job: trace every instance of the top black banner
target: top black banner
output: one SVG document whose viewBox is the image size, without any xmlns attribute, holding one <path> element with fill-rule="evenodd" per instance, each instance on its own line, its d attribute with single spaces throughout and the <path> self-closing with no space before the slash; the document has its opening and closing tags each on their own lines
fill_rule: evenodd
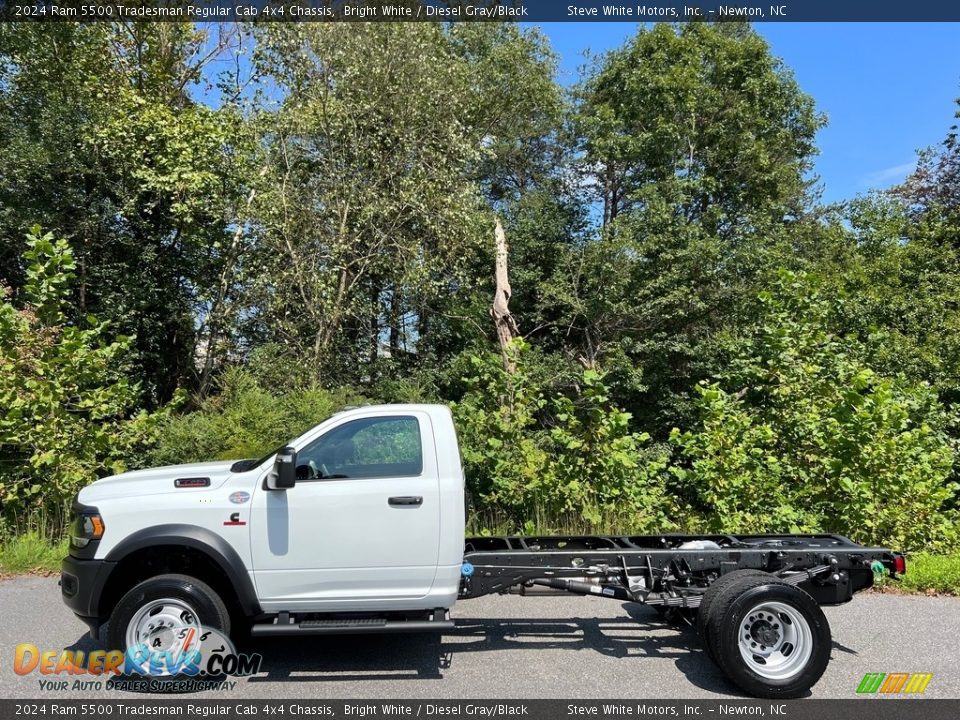
<svg viewBox="0 0 960 720">
<path fill-rule="evenodd" d="M 753 22 L 901 22 L 960 21 L 960 3 L 931 0 L 910 3 L 897 0 L 784 0 L 711 2 L 624 2 L 592 0 L 351 0 L 124 0 L 113 2 L 98 0 L 61 0 L 53 2 L 29 2 L 25 0 L 0 0 L 0 21 L 190 21 L 199 22 L 262 21 L 283 22 L 332 21 L 471 22 L 508 21 L 531 22 L 671 22 L 747 20 Z"/>
</svg>

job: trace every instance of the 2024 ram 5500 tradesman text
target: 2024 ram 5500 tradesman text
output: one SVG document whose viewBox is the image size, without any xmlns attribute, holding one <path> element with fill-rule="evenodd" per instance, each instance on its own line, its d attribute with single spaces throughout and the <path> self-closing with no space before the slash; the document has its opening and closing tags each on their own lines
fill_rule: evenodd
<svg viewBox="0 0 960 720">
<path fill-rule="evenodd" d="M 335 415 L 264 458 L 146 469 L 103 479 L 82 490 L 76 502 L 69 556 L 63 562 L 61 584 L 64 601 L 96 634 L 105 623 L 111 649 L 139 645 L 175 652 L 187 627 L 204 627 L 262 636 L 450 630 L 449 610 L 458 599 L 542 587 L 651 605 L 667 618 L 695 622 L 707 652 L 734 683 L 757 697 L 789 698 L 804 694 L 823 674 L 831 653 L 831 632 L 820 606 L 845 603 L 858 591 L 869 587 L 880 564 L 893 574 L 905 572 L 903 557 L 886 549 L 864 547 L 836 535 L 501 537 L 464 538 L 465 512 L 464 478 L 452 416 L 446 406 L 392 405 L 350 409 Z"/>
</svg>

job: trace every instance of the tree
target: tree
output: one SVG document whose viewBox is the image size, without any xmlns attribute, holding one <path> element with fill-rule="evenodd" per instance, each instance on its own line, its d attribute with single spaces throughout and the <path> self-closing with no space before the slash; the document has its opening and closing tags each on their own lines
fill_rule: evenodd
<svg viewBox="0 0 960 720">
<path fill-rule="evenodd" d="M 4 520 L 22 525 L 45 521 L 55 531 L 61 529 L 74 496 L 80 488 L 102 475 L 123 472 L 134 453 L 150 440 L 153 427 L 162 414 L 137 413 L 138 388 L 128 375 L 133 338 L 119 336 L 109 339 L 109 324 L 88 315 L 77 324 L 68 320 L 69 300 L 76 264 L 68 243 L 36 228 L 27 237 L 25 254 L 26 276 L 20 308 L 11 303 L 7 288 L 0 310 L 0 457 L 4 470 L 0 483 Z"/>
<path fill-rule="evenodd" d="M 240 179 L 245 151 L 237 149 L 239 118 L 229 105 L 215 110 L 193 102 L 189 91 L 214 51 L 224 45 L 229 32 L 217 38 L 188 24 L 58 24 L 0 28 L 0 144 L 7 159 L 0 171 L 0 270 L 16 295 L 25 281 L 21 258 L 23 233 L 37 221 L 72 242 L 77 265 L 72 320 L 93 312 L 113 322 L 118 330 L 136 337 L 133 360 L 146 403 L 155 406 L 170 398 L 179 385 L 191 385 L 195 379 L 196 320 L 210 300 L 207 291 L 225 258 L 226 237 L 245 189 Z"/>
<path fill-rule="evenodd" d="M 456 282 L 455 254 L 472 241 L 478 203 L 474 188 L 465 180 L 464 168 L 475 154 L 460 126 L 462 68 L 452 61 L 439 28 L 376 24 L 343 34 L 339 28 L 317 24 L 291 30 L 266 28 L 257 41 L 264 75 L 282 87 L 285 98 L 280 111 L 268 118 L 271 165 L 258 201 L 260 232 L 257 261 L 266 271 L 252 289 L 251 301 L 261 323 L 277 341 L 297 350 L 312 366 L 359 376 L 367 373 L 382 355 L 399 356 L 416 348 L 415 309 L 440 296 Z M 371 66 L 370 56 L 381 56 L 389 60 Z"/>
<path fill-rule="evenodd" d="M 756 295 L 759 275 L 787 253 L 788 228 L 805 213 L 809 200 L 809 173 L 815 134 L 823 122 L 809 99 L 759 36 L 742 23 L 687 23 L 643 28 L 625 46 L 603 57 L 578 89 L 577 130 L 581 139 L 583 183 L 594 189 L 602 206 L 600 238 L 585 244 L 580 260 L 560 267 L 555 283 L 567 296 L 566 324 L 589 364 L 605 361 L 626 403 L 644 423 L 682 423 L 688 416 L 684 400 L 693 381 L 715 370 L 710 340 L 714 330 L 737 313 L 743 298 Z"/>
<path fill-rule="evenodd" d="M 914 212 L 919 214 L 930 213 L 938 213 L 956 218 L 960 213 L 960 125 L 954 124 L 950 129 L 939 150 L 930 148 L 920 152 L 916 169 L 899 188 L 894 189 L 893 194 L 909 202 Z M 960 120 L 960 108 L 954 116 Z M 960 107 L 960 97 L 955 102 Z"/>
<path fill-rule="evenodd" d="M 525 336 L 562 353 L 563 341 L 558 336 L 558 308 L 552 285 L 556 268 L 564 266 L 586 227 L 587 202 L 577 194 L 576 180 L 570 170 L 573 159 L 568 98 L 557 81 L 558 62 L 546 39 L 538 29 L 521 30 L 516 24 L 455 23 L 447 32 L 452 52 L 468 66 L 466 111 L 467 127 L 481 151 L 469 173 L 503 224 L 510 243 L 512 311 L 518 318 Z M 487 294 L 495 291 L 490 279 L 491 257 L 484 242 L 479 253 L 467 258 L 467 274 L 472 280 L 472 292 L 463 292 L 454 314 L 466 318 L 485 305 Z M 488 339 L 464 323 L 447 322 L 436 335 L 441 356 L 447 348 L 443 330 L 473 339 L 466 353 L 476 353 L 476 341 Z"/>
<path fill-rule="evenodd" d="M 490 514 L 493 523 L 506 524 L 508 533 L 525 528 L 527 532 L 557 531 L 560 523 L 597 530 L 655 532 L 675 527 L 675 508 L 664 487 L 666 458 L 658 449 L 647 446 L 650 436 L 631 428 L 631 416 L 616 405 L 600 372 L 581 368 L 558 375 L 551 362 L 518 338 L 508 348 L 512 370 L 505 368 L 499 353 L 471 357 L 467 391 L 453 407 L 468 485 L 480 513 Z"/>
</svg>

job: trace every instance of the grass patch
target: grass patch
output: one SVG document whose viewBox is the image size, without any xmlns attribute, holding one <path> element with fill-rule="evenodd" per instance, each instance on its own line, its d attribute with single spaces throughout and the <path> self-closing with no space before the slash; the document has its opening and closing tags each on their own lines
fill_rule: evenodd
<svg viewBox="0 0 960 720">
<path fill-rule="evenodd" d="M 50 573 L 59 572 L 61 560 L 69 553 L 67 541 L 54 542 L 49 538 L 37 532 L 30 532 L 8 539 L 0 543 L 0 574 Z"/>
</svg>

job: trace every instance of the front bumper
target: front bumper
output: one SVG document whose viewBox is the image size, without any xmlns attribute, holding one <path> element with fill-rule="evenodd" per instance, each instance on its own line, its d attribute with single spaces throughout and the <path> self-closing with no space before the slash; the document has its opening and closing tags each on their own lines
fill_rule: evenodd
<svg viewBox="0 0 960 720">
<path fill-rule="evenodd" d="M 101 560 L 88 560 L 67 556 L 62 563 L 60 584 L 63 601 L 90 628 L 91 636 L 95 638 L 104 619 L 100 615 L 100 602 L 107 580 L 118 563 Z"/>
</svg>

